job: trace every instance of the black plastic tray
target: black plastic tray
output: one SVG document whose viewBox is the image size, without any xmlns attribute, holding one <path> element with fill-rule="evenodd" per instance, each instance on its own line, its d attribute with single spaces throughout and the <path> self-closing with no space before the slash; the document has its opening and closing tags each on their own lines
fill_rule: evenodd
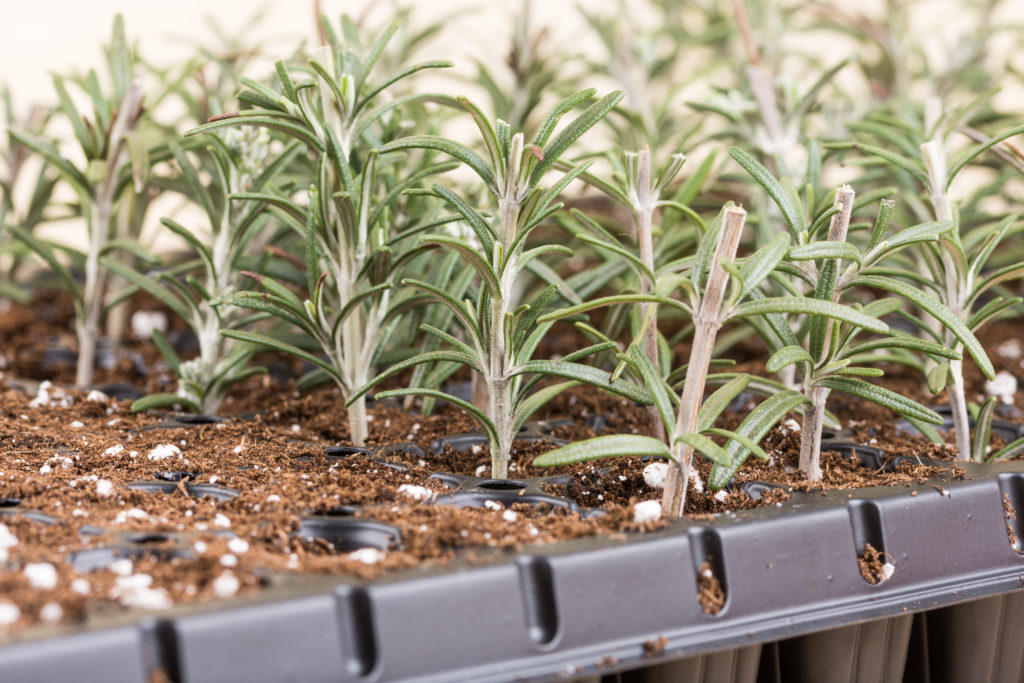
<svg viewBox="0 0 1024 683">
<path fill-rule="evenodd" d="M 657 533 L 580 540 L 530 548 L 518 555 L 499 554 L 485 567 L 457 561 L 444 569 L 390 574 L 365 583 L 338 577 L 296 575 L 275 578 L 260 596 L 177 607 L 165 612 L 91 617 L 86 626 L 30 629 L 0 646 L 0 681 L 89 681 L 146 683 L 158 668 L 180 683 L 315 681 L 492 681 L 591 678 L 684 657 L 774 643 L 799 636 L 1017 591 L 1024 586 L 1024 549 L 1011 547 L 1008 527 L 1024 539 L 1024 464 L 965 465 L 964 482 L 945 475 L 913 488 L 881 488 L 794 495 L 780 506 L 717 515 L 709 522 L 680 521 Z M 867 543 L 891 556 L 896 569 L 890 579 L 872 586 L 861 577 L 856 559 Z M 706 561 L 726 591 L 726 606 L 716 615 L 705 614 L 697 600 L 697 574 Z M 1018 515 L 1010 520 L 1004 513 L 1004 498 Z M 649 643 L 662 638 L 658 654 L 651 657 Z M 919 656 L 920 667 L 937 654 Z"/>
</svg>

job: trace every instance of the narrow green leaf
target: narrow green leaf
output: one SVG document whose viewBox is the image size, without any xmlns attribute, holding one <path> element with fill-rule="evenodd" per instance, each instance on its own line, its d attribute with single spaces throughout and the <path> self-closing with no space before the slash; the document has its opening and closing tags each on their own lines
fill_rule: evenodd
<svg viewBox="0 0 1024 683">
<path fill-rule="evenodd" d="M 614 91 L 589 107 L 556 136 L 551 142 L 544 147 L 543 158 L 530 175 L 529 186 L 535 186 L 552 165 L 573 143 L 600 120 L 620 102 L 624 96 L 623 91 Z"/>
<path fill-rule="evenodd" d="M 222 330 L 221 335 L 228 338 L 246 342 L 274 349 L 278 351 L 292 355 L 318 366 L 337 380 L 341 379 L 339 371 L 326 361 L 299 347 L 262 333 L 242 330 Z"/>
<path fill-rule="evenodd" d="M 852 378 L 830 377 L 818 381 L 819 386 L 860 397 L 892 410 L 902 415 L 933 424 L 943 424 L 943 419 L 939 414 L 895 392 L 869 383 L 862 380 Z"/>
<path fill-rule="evenodd" d="M 813 358 L 803 347 L 794 345 L 787 345 L 775 352 L 769 359 L 766 365 L 766 370 L 771 373 L 776 373 L 780 371 L 791 364 L 804 362 L 813 364 Z"/>
<path fill-rule="evenodd" d="M 936 299 L 921 291 L 891 278 L 862 275 L 853 280 L 856 284 L 885 290 L 902 297 L 926 311 L 939 321 L 964 345 L 986 377 L 990 379 L 994 378 L 995 371 L 981 344 L 970 330 L 945 306 Z"/>
<path fill-rule="evenodd" d="M 759 459 L 767 462 L 770 458 L 769 454 L 757 443 L 751 439 L 732 431 L 718 428 L 708 428 L 705 432 L 710 434 L 724 437 L 731 440 L 735 440 L 741 446 L 749 451 Z M 728 447 L 728 441 L 725 446 Z"/>
<path fill-rule="evenodd" d="M 988 458 L 987 462 L 991 463 L 1015 459 L 1024 452 L 1024 437 L 1012 442 L 993 454 Z"/>
<path fill-rule="evenodd" d="M 696 428 L 698 432 L 704 432 L 710 430 L 717 419 L 736 397 L 745 390 L 750 383 L 751 377 L 745 374 L 740 374 L 727 382 L 704 400 L 698 413 Z M 671 427 L 673 423 L 667 423 L 665 427 Z"/>
<path fill-rule="evenodd" d="M 776 268 L 789 251 L 790 243 L 790 236 L 786 233 L 779 233 L 771 242 L 760 249 L 746 261 L 741 270 L 744 285 L 741 291 L 741 297 L 745 297 L 762 283 Z"/>
<path fill-rule="evenodd" d="M 1024 133 L 1024 126 L 1019 126 L 1006 131 L 1002 132 L 986 142 L 970 150 L 959 158 L 951 165 L 947 175 L 947 180 L 945 189 L 948 190 L 955 178 L 963 168 L 976 158 L 989 149 L 1009 138 Z"/>
<path fill-rule="evenodd" d="M 852 356 L 880 349 L 903 349 L 921 352 L 929 355 L 958 360 L 962 359 L 962 353 L 944 345 L 930 342 L 914 337 L 889 337 L 861 343 L 849 348 L 845 355 Z"/>
<path fill-rule="evenodd" d="M 610 373 L 583 364 L 561 361 L 536 360 L 524 363 L 514 368 L 511 375 L 516 376 L 526 374 L 538 374 L 572 380 L 579 381 L 616 394 L 645 405 L 650 405 L 653 401 L 651 394 L 645 389 L 627 380 L 622 379 L 612 380 Z"/>
<path fill-rule="evenodd" d="M 654 405 L 661 419 L 666 431 L 670 433 L 676 421 L 673 402 L 666 384 L 642 349 L 636 343 L 627 348 L 627 356 L 630 363 L 638 372 L 653 399 Z"/>
<path fill-rule="evenodd" d="M 833 318 L 880 334 L 888 333 L 889 329 L 887 324 L 852 308 L 820 299 L 785 297 L 778 297 L 744 302 L 734 307 L 730 313 L 729 318 L 739 318 L 776 313 L 792 313 Z"/>
<path fill-rule="evenodd" d="M 784 389 L 771 396 L 757 406 L 740 424 L 734 432 L 756 443 L 760 442 L 772 427 L 788 413 L 809 400 L 800 393 L 792 390 Z M 728 466 L 713 466 L 709 479 L 709 485 L 712 490 L 719 490 L 727 485 L 749 454 L 749 450 L 738 440 L 726 444 L 726 453 L 729 459 Z"/>
<path fill-rule="evenodd" d="M 346 406 L 350 405 L 360 397 L 385 380 L 406 370 L 425 363 L 444 362 L 451 362 L 467 366 L 480 372 L 476 359 L 455 351 L 444 350 L 423 353 L 391 366 L 362 387 L 355 389 L 346 402 Z"/>
<path fill-rule="evenodd" d="M 447 401 L 465 410 L 474 420 L 491 442 L 498 442 L 497 431 L 492 421 L 478 408 L 469 402 L 442 391 L 420 387 L 411 387 L 409 388 L 390 390 L 377 393 L 376 398 L 381 400 L 393 397 L 416 396 L 423 396 Z"/>
<path fill-rule="evenodd" d="M 476 152 L 461 144 L 438 136 L 428 135 L 419 135 L 402 138 L 388 143 L 379 148 L 380 155 L 396 151 L 416 148 L 437 150 L 461 161 L 471 168 L 484 182 L 487 186 L 493 188 L 497 191 L 495 173 L 491 168 Z"/>
<path fill-rule="evenodd" d="M 726 467 L 729 463 L 729 459 L 725 450 L 703 435 L 695 433 L 685 433 L 676 436 L 674 441 L 677 443 L 681 442 L 689 446 L 717 465 Z"/>
<path fill-rule="evenodd" d="M 985 462 L 987 454 L 986 450 L 990 444 L 992 422 L 994 410 L 998 402 L 998 398 L 993 396 L 988 398 L 983 404 L 975 421 L 974 433 L 972 441 L 971 454 L 972 459 L 976 462 Z"/>
<path fill-rule="evenodd" d="M 779 208 L 795 239 L 805 231 L 807 227 L 802 214 L 793 203 L 790 197 L 776 178 L 758 161 L 752 155 L 737 147 L 731 147 L 729 151 L 731 157 L 744 168 L 751 177 L 763 187 Z"/>
<path fill-rule="evenodd" d="M 532 393 L 526 398 L 519 402 L 516 408 L 514 423 L 514 427 L 517 432 L 527 420 L 540 408 L 569 388 L 579 386 L 580 382 L 572 381 L 567 381 L 544 387 Z"/>
<path fill-rule="evenodd" d="M 172 371 L 175 375 L 180 376 L 180 358 L 168 338 L 158 328 L 152 328 L 151 337 L 156 347 L 161 353 Z"/>
<path fill-rule="evenodd" d="M 789 250 L 788 258 L 795 261 L 808 260 L 832 259 L 836 258 L 853 261 L 859 264 L 862 256 L 856 246 L 848 242 L 827 241 L 826 240 L 793 247 Z"/>
<path fill-rule="evenodd" d="M 176 405 L 180 405 L 186 407 L 191 413 L 200 413 L 201 409 L 197 404 L 188 399 L 173 393 L 155 393 L 143 397 L 133 402 L 130 409 L 135 412 L 141 412 L 152 409 L 163 408 L 169 408 Z"/>
<path fill-rule="evenodd" d="M 668 446 L 659 440 L 649 437 L 637 435 L 608 435 L 571 443 L 541 455 L 534 459 L 532 464 L 537 467 L 549 467 L 566 465 L 593 460 L 617 457 L 659 457 L 671 459 L 672 455 Z"/>
</svg>

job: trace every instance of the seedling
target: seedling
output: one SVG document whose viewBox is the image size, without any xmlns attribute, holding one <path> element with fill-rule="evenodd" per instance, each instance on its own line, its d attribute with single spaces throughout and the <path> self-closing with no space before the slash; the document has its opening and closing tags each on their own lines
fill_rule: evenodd
<svg viewBox="0 0 1024 683">
<path fill-rule="evenodd" d="M 953 206 L 952 192 L 956 178 L 976 158 L 1014 136 L 1024 133 L 1024 127 L 1014 127 L 967 149 L 950 163 L 946 141 L 947 131 L 957 129 L 979 105 L 995 93 L 989 90 L 958 111 L 942 116 L 937 101 L 933 101 L 925 128 L 932 133 L 927 138 L 907 125 L 897 130 L 878 122 L 866 130 L 885 139 L 888 146 L 846 143 L 831 145 L 836 149 L 856 148 L 914 179 L 916 187 L 927 192 L 935 219 L 953 224 L 954 228 L 943 234 L 938 242 L 920 251 L 916 270 L 928 274 L 921 285 L 932 290 L 962 326 L 972 334 L 1022 301 L 1020 297 L 998 294 L 992 296 L 1003 283 L 1024 277 L 1024 264 L 1015 262 L 988 273 L 982 272 L 1004 238 L 1017 231 L 1015 215 L 968 231 Z M 962 360 L 949 359 L 933 366 L 928 374 L 929 387 L 936 393 L 948 386 L 958 460 L 971 459 L 972 448 Z M 943 322 L 933 320 L 920 326 L 925 334 L 960 351 L 964 342 Z M 992 380 L 994 369 L 988 359 L 971 352 L 983 374 Z M 916 150 L 913 143 L 922 139 Z"/>
<path fill-rule="evenodd" d="M 554 199 L 590 165 L 575 166 L 547 190 L 539 186 L 543 177 L 580 137 L 610 111 L 623 96 L 617 91 L 595 102 L 555 135 L 558 120 L 595 94 L 591 89 L 567 98 L 550 113 L 529 145 L 521 132 L 513 133 L 503 120 L 493 126 L 476 105 L 462 97 L 459 101 L 479 129 L 487 152 L 487 160 L 458 142 L 435 136 L 415 136 L 382 146 L 381 154 L 414 148 L 436 149 L 465 163 L 479 178 L 496 200 L 496 211 L 490 216 L 474 208 L 462 196 L 437 184 L 432 191 L 451 205 L 472 229 L 474 239 L 435 234 L 424 236 L 422 242 L 458 252 L 480 280 L 476 300 L 459 300 L 428 282 L 406 279 L 403 284 L 421 290 L 452 311 L 463 335 L 460 339 L 443 330 L 424 326 L 425 331 L 445 341 L 450 348 L 420 355 L 397 364 L 357 392 L 357 398 L 387 378 L 422 363 L 453 362 L 466 366 L 483 377 L 487 402 L 480 406 L 435 389 L 413 387 L 377 393 L 377 397 L 416 395 L 445 399 L 465 409 L 481 427 L 491 450 L 492 477 L 506 478 L 516 432 L 539 407 L 568 387 L 586 383 L 646 403 L 650 395 L 632 383 L 576 361 L 614 346 L 604 342 L 573 352 L 557 362 L 532 359 L 538 344 L 554 323 L 537 318 L 555 294 L 556 285 L 549 285 L 531 304 L 518 304 L 516 292 L 523 270 L 532 267 L 541 275 L 547 270 L 535 268 L 539 257 L 552 252 L 572 253 L 562 245 L 549 244 L 527 249 L 527 240 L 534 229 L 561 206 Z M 567 381 L 537 389 L 540 379 L 553 376 Z"/>
<path fill-rule="evenodd" d="M 252 269 L 276 230 L 263 204 L 232 198 L 247 192 L 259 192 L 269 187 L 297 156 L 300 143 L 294 142 L 268 163 L 270 138 L 265 128 L 235 128 L 208 137 L 212 142 L 201 157 L 207 163 L 197 167 L 182 148 L 172 144 L 172 151 L 190 194 L 204 210 L 208 224 L 203 230 L 190 229 L 167 217 L 161 223 L 193 248 L 198 262 L 186 263 L 195 273 L 176 268 L 156 274 L 142 273 L 105 258 L 102 265 L 157 298 L 189 324 L 198 339 L 199 357 L 183 362 L 167 338 L 158 329 L 152 332 L 154 341 L 179 379 L 178 393 L 156 393 L 137 400 L 132 406 L 135 411 L 181 404 L 193 412 L 214 416 L 231 385 L 265 369 L 247 366 L 254 347 L 220 335 L 221 330 L 244 326 L 247 312 L 229 301 L 243 284 L 246 268 Z M 209 172 L 215 181 L 210 187 L 204 186 L 199 171 Z"/>
<path fill-rule="evenodd" d="M 645 455 L 671 459 L 676 466 L 670 467 L 662 505 L 666 514 L 676 517 L 683 515 L 694 449 L 722 467 L 739 466 L 751 452 L 767 460 L 767 454 L 757 444 L 777 421 L 805 400 L 795 391 L 783 390 L 762 403 L 733 432 L 716 428 L 713 423 L 734 398 L 748 386 L 751 378 L 745 375 L 736 376 L 704 401 L 704 395 L 715 338 L 720 328 L 731 318 L 745 316 L 740 299 L 756 288 L 774 269 L 782 255 L 778 248 L 756 254 L 741 271 L 733 264 L 747 213 L 739 207 L 727 207 L 702 240 L 687 277 L 678 274 L 674 281 L 687 296 L 685 303 L 665 298 L 666 304 L 685 308 L 693 317 L 695 329 L 681 396 L 676 400 L 671 386 L 656 370 L 646 355 L 634 343 L 623 358 L 644 380 L 654 399 L 654 403 L 668 438 L 668 443 L 641 435 L 613 435 L 571 444 L 542 455 L 533 462 L 538 466 L 548 466 L 606 457 Z M 728 441 L 723 449 L 708 436 L 724 436 Z M 785 305 L 784 300 L 766 300 L 772 305 Z M 734 282 L 727 294 L 731 274 Z"/>
<path fill-rule="evenodd" d="M 40 240 L 22 228 L 12 226 L 11 231 L 51 267 L 71 294 L 74 302 L 78 343 L 76 386 L 85 387 L 92 383 L 95 352 L 107 293 L 108 274 L 100 265 L 101 257 L 115 247 L 126 249 L 141 257 L 146 257 L 135 241 L 127 237 L 115 238 L 118 201 L 129 192 L 140 192 L 149 165 L 161 159 L 137 133 L 144 116 L 142 90 L 134 80 L 135 59 L 127 43 L 122 18 L 115 18 L 112 41 L 106 52 L 112 88 L 105 93 L 94 70 L 77 82 L 92 103 L 91 117 L 84 115 L 74 103 L 61 76 L 54 76 L 54 86 L 60 102 L 59 112 L 71 125 L 85 162 L 78 167 L 61 154 L 55 143 L 12 129 L 12 137 L 44 158 L 78 197 L 88 233 L 88 249 L 84 255 L 66 246 Z M 56 254 L 62 251 L 84 264 L 84 282 L 79 284 Z"/>
<path fill-rule="evenodd" d="M 426 176 L 451 168 L 454 164 L 433 165 L 421 159 L 422 167 L 400 173 L 378 168 L 377 153 L 370 148 L 371 143 L 395 136 L 399 108 L 434 96 L 414 94 L 373 107 L 389 86 L 423 69 L 449 67 L 450 62 L 436 61 L 422 63 L 385 77 L 380 84 L 370 84 L 371 72 L 398 27 L 392 24 L 360 59 L 352 50 L 339 51 L 325 45 L 308 65 L 316 80 L 295 82 L 285 62 L 276 63 L 280 92 L 252 80 L 242 79 L 245 89 L 239 98 L 254 107 L 208 123 L 189 134 L 236 126 L 255 125 L 273 129 L 304 143 L 316 157 L 316 176 L 304 207 L 276 194 L 247 192 L 235 197 L 267 203 L 304 238 L 306 257 L 305 276 L 306 299 L 301 299 L 274 278 L 259 276 L 266 293 L 248 292 L 237 295 L 233 303 L 273 315 L 299 328 L 314 340 L 326 359 L 263 332 L 227 330 L 224 335 L 270 347 L 304 358 L 333 379 L 348 402 L 350 438 L 358 445 L 364 445 L 368 430 L 364 394 L 355 392 L 372 378 L 376 362 L 395 326 L 401 297 L 392 298 L 391 291 L 412 254 L 396 253 L 392 224 L 399 196 Z M 424 215 L 423 222 L 405 226 L 413 233 L 436 225 L 419 206 L 410 206 L 411 216 Z"/>
</svg>

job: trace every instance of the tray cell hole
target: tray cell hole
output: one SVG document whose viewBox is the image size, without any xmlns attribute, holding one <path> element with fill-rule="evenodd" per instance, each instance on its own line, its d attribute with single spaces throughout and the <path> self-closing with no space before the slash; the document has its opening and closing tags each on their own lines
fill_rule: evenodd
<svg viewBox="0 0 1024 683">
<path fill-rule="evenodd" d="M 492 491 L 515 491 L 522 490 L 527 488 L 527 484 L 524 482 L 513 480 L 494 479 L 479 482 L 476 487 Z"/>
<path fill-rule="evenodd" d="M 1003 473 L 998 475 L 998 480 L 1006 529 L 1010 546 L 1016 553 L 1024 555 L 1024 512 L 1024 475 L 1017 473 Z"/>
<path fill-rule="evenodd" d="M 181 681 L 178 636 L 172 621 L 168 620 L 148 618 L 140 624 L 142 632 L 142 646 L 144 653 L 144 659 L 151 673 L 148 680 L 158 680 Z M 162 672 L 162 676 L 156 672 Z"/>
<path fill-rule="evenodd" d="M 355 455 L 370 455 L 371 451 L 367 448 L 353 446 L 343 445 L 341 446 L 330 446 L 325 449 L 325 455 L 329 458 L 343 458 Z"/>
<path fill-rule="evenodd" d="M 21 499 L 13 497 L 0 497 L 0 508 L 13 508 L 19 506 L 21 503 Z"/>
<path fill-rule="evenodd" d="M 896 568 L 892 560 L 892 555 L 886 550 L 880 510 L 874 502 L 865 500 L 853 500 L 847 504 L 853 535 L 859 575 L 868 583 L 876 585 L 890 579 Z"/>
<path fill-rule="evenodd" d="M 142 545 L 164 543 L 171 540 L 171 536 L 166 534 L 156 533 L 140 533 L 127 536 L 126 538 L 129 542 Z"/>
<path fill-rule="evenodd" d="M 524 557 L 517 559 L 517 569 L 528 631 L 532 640 L 542 647 L 552 645 L 560 632 L 560 620 L 554 580 L 551 565 L 546 557 Z"/>
<path fill-rule="evenodd" d="M 727 602 L 728 592 L 721 537 L 717 531 L 707 528 L 693 528 L 688 533 L 697 587 L 697 599 L 706 615 L 718 615 L 724 611 Z"/>
<path fill-rule="evenodd" d="M 372 601 L 367 589 L 358 587 L 343 587 L 338 590 L 336 603 L 346 669 L 352 675 L 358 677 L 369 677 L 374 671 L 379 660 Z"/>
<path fill-rule="evenodd" d="M 173 418 L 176 422 L 189 425 L 198 425 L 219 424 L 225 422 L 225 418 L 219 416 L 196 414 L 182 414 Z"/>
</svg>

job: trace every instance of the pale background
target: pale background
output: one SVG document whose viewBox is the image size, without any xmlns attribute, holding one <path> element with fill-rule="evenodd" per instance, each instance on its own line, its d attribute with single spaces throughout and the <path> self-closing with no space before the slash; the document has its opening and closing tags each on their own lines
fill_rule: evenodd
<svg viewBox="0 0 1024 683">
<path fill-rule="evenodd" d="M 124 15 L 130 39 L 136 41 L 144 58 L 163 64 L 189 53 L 189 43 L 214 43 L 204 20 L 208 15 L 231 31 L 262 6 L 267 8 L 266 20 L 260 23 L 256 36 L 265 40 L 275 56 L 289 55 L 299 40 L 314 38 L 314 13 L 312 0 L 0 0 L 0 26 L 4 27 L 0 44 L 0 82 L 9 83 L 18 101 L 52 98 L 49 73 L 99 65 L 101 43 L 109 37 L 112 18 L 117 11 Z M 415 3 L 417 15 L 427 19 L 456 14 L 445 35 L 435 41 L 432 57 L 451 58 L 469 74 L 473 58 L 501 59 L 507 46 L 510 18 L 520 1 L 435 0 Z M 965 3 L 960 0 L 919 0 L 913 5 L 921 35 L 940 64 L 944 55 L 955 49 Z M 589 33 L 582 25 L 572 0 L 533 0 L 533 12 L 537 25 L 547 25 L 555 43 L 564 41 L 588 53 Z M 322 0 L 322 10 L 334 20 L 344 11 L 356 14 L 369 5 L 374 8 L 375 25 L 386 24 L 387 0 Z M 1024 0 L 1003 0 L 994 24 L 1024 23 Z M 855 4 L 841 3 L 847 8 L 884 18 L 885 0 L 859 0 Z M 843 57 L 849 50 L 834 35 L 813 47 Z M 613 0 L 581 0 L 588 9 L 612 9 L 618 4 Z M 760 0 L 747 0 L 752 6 Z"/>
<path fill-rule="evenodd" d="M 0 82 L 10 86 L 18 109 L 23 110 L 32 101 L 54 102 L 50 73 L 82 72 L 96 66 L 104 79 L 101 45 L 109 39 L 113 16 L 122 12 L 129 38 L 147 61 L 160 65 L 172 64 L 192 54 L 196 45 L 219 46 L 206 21 L 211 17 L 233 35 L 262 7 L 267 13 L 246 42 L 262 44 L 270 58 L 291 56 L 302 41 L 316 42 L 313 0 L 38 0 L 0 0 Z M 417 79 L 447 79 L 429 85 L 453 94 L 479 95 L 470 81 L 478 59 L 496 67 L 500 83 L 506 75 L 500 64 L 508 49 L 513 16 L 522 0 L 438 0 L 415 3 L 415 16 L 422 20 L 451 16 L 445 31 L 418 53 L 417 59 L 451 59 L 457 66 L 442 77 L 422 74 Z M 958 34 L 965 29 L 966 3 L 961 0 L 918 0 L 912 4 L 919 42 L 927 46 L 932 63 L 939 71 L 958 47 Z M 597 54 L 597 42 L 578 14 L 573 0 L 532 0 L 533 26 L 547 26 L 550 46 L 566 45 L 566 52 Z M 370 6 L 371 26 L 383 27 L 390 21 L 388 0 L 322 0 L 321 9 L 335 23 L 342 12 L 358 14 Z M 796 34 L 802 45 L 781 47 L 816 51 L 827 64 L 852 54 L 852 46 L 833 34 L 815 35 L 805 31 Z M 1024 88 L 1019 77 L 1007 75 L 998 104 L 1024 112 Z M 1004 0 L 992 20 L 994 25 L 1024 24 L 1024 0 Z M 853 5 L 844 2 L 844 8 L 884 20 L 886 0 L 859 0 Z M 1024 46 L 1015 45 L 1008 34 L 994 41 L 1001 54 L 1016 54 L 1016 67 L 1024 72 Z M 160 240 L 157 219 L 184 207 L 153 207 L 147 218 L 149 238 Z M 40 226 L 52 238 L 74 242 L 78 241 L 64 224 Z M 611 13 L 619 6 L 618 0 L 580 0 L 589 10 Z M 244 74 L 262 80 L 270 70 L 269 61 Z M 817 75 L 797 70 L 793 78 L 813 80 Z M 651 19 L 633 11 L 630 20 L 641 24 Z M 604 90 L 619 84 L 588 83 Z M 840 78 L 856 77 L 855 70 L 846 69 Z M 729 85 L 736 84 L 738 74 L 731 74 Z M 744 0 L 751 9 L 760 0 Z M 737 51 L 737 64 L 742 64 L 743 55 Z"/>
</svg>

